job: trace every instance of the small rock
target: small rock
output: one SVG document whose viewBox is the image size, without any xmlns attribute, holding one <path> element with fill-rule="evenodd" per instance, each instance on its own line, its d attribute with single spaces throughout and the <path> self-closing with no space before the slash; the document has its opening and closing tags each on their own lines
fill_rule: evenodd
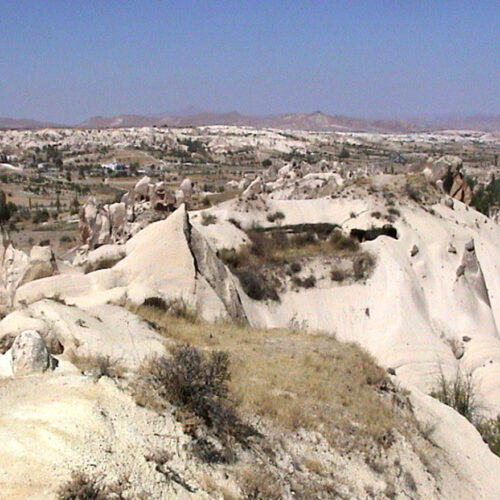
<svg viewBox="0 0 500 500">
<path fill-rule="evenodd" d="M 413 257 L 418 254 L 419 250 L 417 246 L 415 245 L 413 245 L 413 246 L 410 253 L 411 257 Z"/>
<path fill-rule="evenodd" d="M 453 198 L 449 197 L 447 197 L 446 199 L 445 197 L 444 204 L 445 206 L 453 210 L 454 206 L 454 203 Z"/>
<path fill-rule="evenodd" d="M 467 336 L 463 336 L 462 339 L 465 342 L 469 342 L 471 339 L 471 337 Z"/>
<path fill-rule="evenodd" d="M 453 244 L 451 242 L 448 247 L 448 252 L 456 255 L 457 251 Z"/>
<path fill-rule="evenodd" d="M 396 370 L 393 368 L 388 368 L 387 371 L 390 375 L 396 375 Z"/>
<path fill-rule="evenodd" d="M 465 244 L 465 249 L 470 252 L 474 251 L 475 247 L 474 242 L 474 240 L 472 239 Z"/>
<path fill-rule="evenodd" d="M 12 364 L 12 370 L 15 376 L 19 376 L 45 372 L 49 368 L 53 369 L 55 364 L 53 363 L 45 342 L 38 332 L 31 330 L 26 330 L 17 336 L 11 348 Z"/>
<path fill-rule="evenodd" d="M 465 270 L 465 266 L 466 265 L 463 264 L 459 265 L 456 271 L 456 274 L 457 278 L 458 278 L 464 275 Z"/>
</svg>

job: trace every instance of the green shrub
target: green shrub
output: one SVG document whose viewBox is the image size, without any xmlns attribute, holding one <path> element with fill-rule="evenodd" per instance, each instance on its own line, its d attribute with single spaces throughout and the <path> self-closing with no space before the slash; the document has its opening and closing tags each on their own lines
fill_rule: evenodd
<svg viewBox="0 0 500 500">
<path fill-rule="evenodd" d="M 437 387 L 431 392 L 431 396 L 454 409 L 470 421 L 475 426 L 485 442 L 493 453 L 500 457 L 500 415 L 495 418 L 489 419 L 483 417 L 479 414 L 476 393 L 476 388 L 471 374 L 464 375 L 459 370 L 454 379 L 447 380 L 442 372 L 438 378 Z"/>
<path fill-rule="evenodd" d="M 260 274 L 257 270 L 250 268 L 243 269 L 236 269 L 233 271 L 239 279 L 241 285 L 246 294 L 251 298 L 255 300 L 264 300 L 268 299 L 270 300 L 279 301 L 279 297 L 276 289 L 269 284 Z"/>
<path fill-rule="evenodd" d="M 479 187 L 475 192 L 471 201 L 471 205 L 486 216 L 490 216 L 490 210 L 494 207 L 500 207 L 500 179 L 495 179 L 494 176 L 487 185 Z"/>
<path fill-rule="evenodd" d="M 453 408 L 470 421 L 473 423 L 477 415 L 476 393 L 474 384 L 471 375 L 464 375 L 460 372 L 457 372 L 456 377 L 452 380 L 447 380 L 441 371 L 437 386 L 431 393 L 431 396 L 437 399 L 443 403 Z"/>
<path fill-rule="evenodd" d="M 500 457 L 500 415 L 493 419 L 483 419 L 478 422 L 476 426 L 481 435 L 483 439 L 488 445 L 491 451 L 495 454 Z"/>
<path fill-rule="evenodd" d="M 310 276 L 304 279 L 303 279 L 296 277 L 293 278 L 293 283 L 297 286 L 308 289 L 310 288 L 314 288 L 316 284 L 316 280 L 315 276 L 311 275 Z"/>
<path fill-rule="evenodd" d="M 267 220 L 272 223 L 276 221 L 284 219 L 285 217 L 284 213 L 280 211 L 278 211 L 276 212 L 267 216 Z"/>
<path fill-rule="evenodd" d="M 204 226 L 209 226 L 207 225 L 215 224 L 217 221 L 217 216 L 213 214 L 211 214 L 203 213 L 202 216 L 201 224 Z"/>
</svg>

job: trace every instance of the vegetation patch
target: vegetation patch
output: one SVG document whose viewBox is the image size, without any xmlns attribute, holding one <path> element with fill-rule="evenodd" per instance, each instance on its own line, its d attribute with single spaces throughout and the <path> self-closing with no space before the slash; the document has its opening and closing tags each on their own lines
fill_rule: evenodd
<svg viewBox="0 0 500 500">
<path fill-rule="evenodd" d="M 343 343 L 328 335 L 305 333 L 299 330 L 260 330 L 225 324 L 190 323 L 182 318 L 169 317 L 159 311 L 144 306 L 132 309 L 139 316 L 156 324 L 160 333 L 180 344 L 187 344 L 200 349 L 212 351 L 224 349 L 227 357 L 215 358 L 188 354 L 195 357 L 198 366 L 196 380 L 202 380 L 207 373 L 220 374 L 214 378 L 227 386 L 221 394 L 216 386 L 215 401 L 228 390 L 235 396 L 229 399 L 239 401 L 242 414 L 264 418 L 292 432 L 300 427 L 320 432 L 332 445 L 342 447 L 347 451 L 351 449 L 365 450 L 373 446 L 390 446 L 395 432 L 403 431 L 409 420 L 402 415 L 401 399 L 391 385 L 384 370 L 376 364 L 372 357 L 355 344 Z M 195 410 L 197 404 L 180 396 L 176 388 L 172 397 L 163 374 L 166 366 L 171 371 L 172 363 L 193 366 L 192 360 L 184 361 L 184 354 L 178 360 L 146 368 L 146 374 L 158 369 L 161 376 L 156 375 L 146 383 L 142 395 L 150 400 L 152 394 L 164 393 L 160 401 L 173 400 L 204 420 L 207 409 Z M 220 429 L 227 433 L 226 425 L 233 426 L 222 416 Z M 235 433 L 240 434 L 241 419 L 235 419 Z M 174 371 L 176 380 L 180 369 L 182 381 L 185 368 L 178 366 Z M 223 368 L 230 360 L 231 378 Z M 218 418 L 208 416 L 207 422 L 219 422 Z M 214 386 L 212 381 L 206 387 Z"/>
<path fill-rule="evenodd" d="M 477 429 L 493 453 L 500 457 L 500 416 L 491 419 L 485 418 L 480 415 L 479 408 L 477 401 L 477 391 L 471 374 L 464 375 L 462 372 L 458 371 L 454 379 L 447 380 L 442 372 L 439 376 L 436 387 L 431 393 L 434 398 L 451 407 L 470 421 Z"/>
<path fill-rule="evenodd" d="M 232 272 L 239 278 L 242 287 L 248 296 L 256 300 L 279 300 L 278 292 L 282 287 L 287 274 L 298 274 L 302 269 L 301 261 L 315 257 L 348 258 L 356 263 L 356 269 L 351 275 L 358 279 L 365 279 L 370 273 L 375 264 L 374 257 L 370 260 L 367 253 L 360 253 L 360 244 L 354 237 L 344 235 L 334 224 L 319 224 L 315 225 L 301 225 L 299 231 L 298 226 L 282 226 L 271 231 L 258 229 L 247 231 L 251 242 L 237 250 L 220 250 L 217 255 L 230 267 Z M 314 275 L 304 277 L 295 276 L 291 280 L 296 287 L 311 288 L 317 284 Z"/>
<path fill-rule="evenodd" d="M 500 209 L 500 179 L 496 179 L 493 177 L 488 184 L 481 186 L 474 190 L 474 194 L 471 203 L 472 206 L 485 215 L 488 216 L 492 215 L 493 211 Z"/>
<path fill-rule="evenodd" d="M 81 472 L 75 472 L 69 481 L 62 485 L 57 492 L 57 498 L 61 500 L 120 500 L 126 497 L 123 496 L 124 490 L 123 485 L 119 483 L 106 483 L 103 479 L 92 475 L 88 475 Z"/>
<path fill-rule="evenodd" d="M 125 369 L 122 365 L 119 360 L 111 358 L 110 356 L 99 354 L 95 355 L 87 354 L 83 355 L 72 350 L 67 352 L 68 360 L 80 370 L 84 374 L 89 375 L 98 379 L 104 376 L 111 378 L 123 378 L 125 373 Z"/>
<path fill-rule="evenodd" d="M 217 222 L 217 216 L 213 214 L 205 213 L 203 213 L 202 216 L 201 224 L 204 226 L 206 226 L 214 224 Z"/>
<path fill-rule="evenodd" d="M 160 356 L 145 360 L 139 370 L 133 385 L 133 393 L 138 404 L 161 411 L 171 404 L 177 407 L 176 417 L 184 424 L 185 431 L 196 437 L 194 448 L 198 456 L 209 462 L 228 462 L 233 460 L 232 445 L 233 440 L 246 446 L 249 437 L 257 433 L 251 427 L 243 423 L 238 413 L 235 401 L 231 397 L 229 382 L 231 378 L 229 356 L 227 352 L 216 350 L 206 353 L 194 346 L 182 345 L 174 348 L 171 357 Z M 222 444 L 222 452 L 208 440 L 200 437 L 197 432 L 202 423 Z"/>
</svg>

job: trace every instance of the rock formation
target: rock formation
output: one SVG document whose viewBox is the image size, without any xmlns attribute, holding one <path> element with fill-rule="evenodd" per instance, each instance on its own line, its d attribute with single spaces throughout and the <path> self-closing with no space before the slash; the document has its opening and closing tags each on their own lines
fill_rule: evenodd
<svg viewBox="0 0 500 500">
<path fill-rule="evenodd" d="M 456 156 L 446 155 L 435 161 L 432 168 L 432 178 L 434 182 L 441 181 L 442 183 L 443 190 L 452 197 L 470 206 L 472 199 L 472 190 L 465 177 L 462 171 L 463 164 L 462 159 Z"/>
</svg>

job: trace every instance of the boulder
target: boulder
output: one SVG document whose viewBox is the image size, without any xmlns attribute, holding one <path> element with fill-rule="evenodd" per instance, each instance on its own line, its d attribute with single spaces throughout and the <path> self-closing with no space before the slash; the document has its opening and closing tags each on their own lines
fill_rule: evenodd
<svg viewBox="0 0 500 500">
<path fill-rule="evenodd" d="M 55 257 L 50 247 L 33 246 L 30 253 L 28 266 L 24 274 L 20 284 L 54 275 L 58 273 L 57 265 L 55 259 Z"/>
<path fill-rule="evenodd" d="M 45 342 L 38 332 L 31 330 L 26 330 L 17 336 L 11 348 L 11 360 L 13 375 L 20 376 L 29 375 L 35 373 L 42 373 L 53 367 L 53 363 Z"/>
<path fill-rule="evenodd" d="M 185 198 L 189 199 L 192 195 L 193 193 L 193 184 L 191 180 L 192 179 L 186 178 L 181 182 L 179 189 L 184 193 Z"/>
<path fill-rule="evenodd" d="M 106 269 L 111 267 L 122 259 L 125 255 L 125 245 L 107 244 L 89 252 L 82 260 L 82 256 L 78 256 L 78 263 L 84 267 L 85 272 L 90 272 L 101 269 Z M 77 261 L 73 262 L 77 264 Z"/>
<path fill-rule="evenodd" d="M 147 176 L 145 176 L 137 182 L 134 188 L 134 193 L 144 198 L 148 197 L 149 189 L 149 184 L 151 183 L 151 179 Z"/>
<path fill-rule="evenodd" d="M 451 197 L 446 197 L 443 202 L 445 206 L 453 210 L 454 206 L 453 198 Z"/>
<path fill-rule="evenodd" d="M 64 349 L 56 334 L 42 318 L 33 318 L 27 310 L 23 309 L 13 311 L 0 321 L 0 353 L 3 354 L 11 347 L 16 337 L 24 331 L 29 330 L 36 331 L 44 340 L 50 353 L 53 354 L 61 354 Z"/>
</svg>

